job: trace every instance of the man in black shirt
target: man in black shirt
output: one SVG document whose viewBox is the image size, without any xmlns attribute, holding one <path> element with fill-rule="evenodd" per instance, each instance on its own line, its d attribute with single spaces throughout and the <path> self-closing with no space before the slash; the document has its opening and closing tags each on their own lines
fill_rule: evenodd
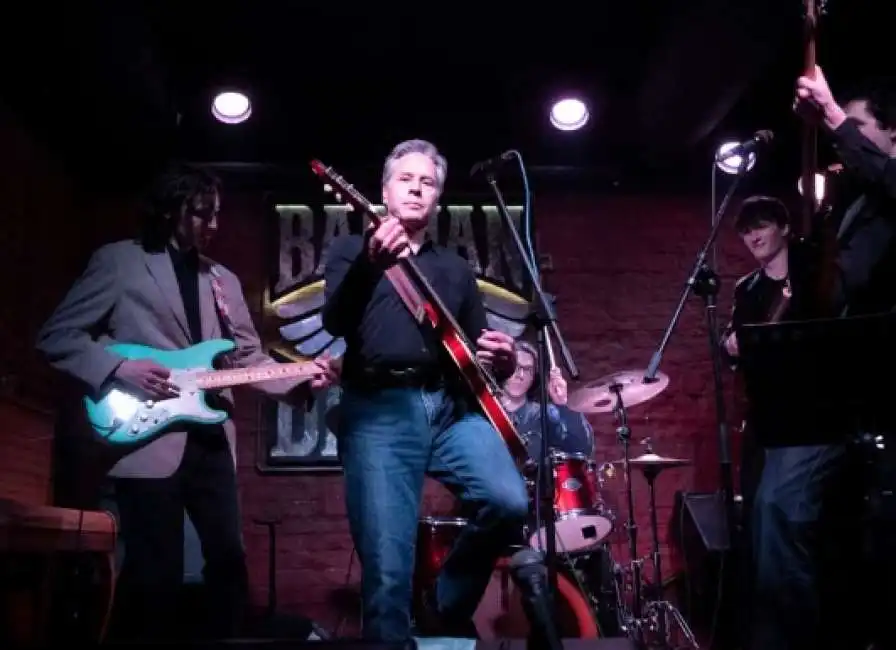
<svg viewBox="0 0 896 650">
<path fill-rule="evenodd" d="M 220 199 L 218 179 L 203 170 L 177 167 L 158 178 L 150 197 L 143 236 L 101 246 L 39 333 L 37 346 L 54 367 L 77 381 L 79 389 L 96 397 L 112 386 L 162 401 L 179 393 L 167 368 L 151 360 L 128 360 L 106 349 L 111 342 L 140 344 L 163 350 L 179 350 L 209 339 L 232 338 L 238 346 L 226 361 L 233 367 L 248 367 L 275 362 L 263 352 L 238 279 L 227 269 L 201 254 L 218 230 Z M 230 420 L 219 426 L 184 426 L 135 449 L 125 447 L 108 473 L 112 479 L 125 557 L 116 600 L 118 634 L 138 641 L 176 637 L 177 604 L 183 579 L 184 509 L 188 512 L 202 545 L 205 585 L 210 598 L 208 635 L 225 638 L 239 634 L 247 603 L 247 575 L 238 502 L 234 423 Z M 91 441 L 81 438 L 76 417 L 62 419 L 54 445 L 55 463 L 76 482 L 90 479 L 75 460 L 90 456 Z M 303 405 L 308 397 L 307 387 L 294 380 L 257 384 L 258 389 L 278 398 Z M 321 388 L 335 379 L 327 363 L 320 363 L 320 373 L 311 384 Z M 218 407 L 231 411 L 234 399 L 229 389 L 208 397 L 219 400 Z M 97 507 L 89 503 L 68 503 L 64 494 L 57 497 L 57 505 L 81 508 Z"/>
<path fill-rule="evenodd" d="M 896 207 L 896 82 L 889 80 L 872 82 L 854 90 L 841 107 L 834 98 L 821 69 L 817 68 L 815 79 L 801 77 L 798 81 L 795 109 L 807 119 L 819 123 L 831 138 L 844 167 L 843 177 L 854 191 L 846 193 L 832 211 L 837 240 L 837 265 L 839 272 L 836 303 L 840 315 L 864 315 L 891 311 L 896 304 Z"/>
<path fill-rule="evenodd" d="M 340 236 L 331 246 L 325 270 L 326 299 L 322 323 L 331 334 L 345 338 L 347 346 L 343 361 L 339 451 L 345 474 L 347 508 L 352 536 L 362 564 L 363 637 L 383 641 L 406 641 L 411 635 L 410 611 L 414 550 L 420 501 L 426 472 L 446 485 L 476 511 L 444 563 L 433 591 L 425 597 L 432 620 L 417 621 L 431 627 L 421 633 L 471 636 L 469 622 L 486 587 L 497 558 L 518 536 L 529 507 L 524 483 L 503 440 L 483 416 L 473 410 L 435 334 L 417 322 L 385 275 L 399 258 L 411 255 L 470 340 L 476 343 L 478 359 L 492 368 L 499 382 L 513 373 L 515 362 L 511 336 L 488 330 L 485 311 L 470 265 L 458 255 L 425 239 L 426 225 L 436 209 L 447 171 L 446 161 L 429 142 L 414 140 L 397 145 L 386 160 L 382 181 L 383 199 L 389 214 L 379 227 L 363 235 Z"/>
<path fill-rule="evenodd" d="M 846 187 L 831 211 L 832 223 L 837 240 L 837 268 L 839 273 L 835 296 L 837 313 L 846 316 L 867 315 L 893 311 L 896 306 L 896 148 L 896 79 L 883 79 L 866 83 L 846 95 L 842 104 L 835 99 L 821 69 L 817 67 L 814 78 L 799 77 L 794 108 L 799 114 L 819 125 L 831 138 L 844 168 L 840 184 Z M 879 450 L 876 445 L 865 449 L 872 462 L 864 467 L 862 474 L 868 493 L 864 504 L 869 505 L 866 534 L 870 553 L 868 568 L 883 585 L 891 585 L 896 579 L 896 562 L 893 551 L 896 546 L 896 508 L 891 495 L 896 491 L 896 470 L 886 450 L 892 447 L 892 431 L 883 431 L 886 440 Z M 870 622 L 872 640 L 879 647 L 896 647 L 896 633 L 889 619 L 894 603 L 891 590 L 870 595 L 870 608 L 863 617 Z M 860 511 L 862 504 L 856 501 L 851 504 L 854 511 Z M 861 592 L 866 584 L 860 583 L 857 591 Z M 887 381 L 874 377 L 870 381 Z"/>
</svg>

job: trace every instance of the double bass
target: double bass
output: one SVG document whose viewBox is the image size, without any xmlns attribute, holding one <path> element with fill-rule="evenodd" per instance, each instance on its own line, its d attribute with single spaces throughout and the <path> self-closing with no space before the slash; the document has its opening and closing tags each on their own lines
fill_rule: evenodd
<svg viewBox="0 0 896 650">
<path fill-rule="evenodd" d="M 800 200 L 800 231 L 802 243 L 812 250 L 815 271 L 811 288 L 819 316 L 831 315 L 837 269 L 836 264 L 836 235 L 831 223 L 823 218 L 824 199 L 816 193 L 816 177 L 819 172 L 817 151 L 818 125 L 806 119 L 803 125 L 802 140 L 802 159 L 800 185 L 802 189 Z M 803 0 L 804 10 L 804 47 L 803 76 L 812 79 L 816 78 L 818 29 L 820 17 L 827 12 L 827 0 Z M 772 315 L 781 316 L 789 302 L 789 294 L 776 305 Z"/>
</svg>

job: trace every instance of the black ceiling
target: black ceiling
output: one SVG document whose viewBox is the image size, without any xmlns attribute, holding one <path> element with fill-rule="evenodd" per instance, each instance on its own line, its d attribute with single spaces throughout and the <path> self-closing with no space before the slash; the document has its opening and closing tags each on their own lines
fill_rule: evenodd
<svg viewBox="0 0 896 650">
<path fill-rule="evenodd" d="M 794 78 L 801 63 L 801 0 L 647 0 L 588 3 L 564 13 L 565 5 L 493 3 L 432 4 L 358 3 L 358 7 L 270 0 L 217 2 L 157 0 L 153 2 L 88 2 L 26 7 L 18 17 L 6 15 L 4 99 L 80 172 L 104 165 L 109 173 L 150 165 L 171 156 L 210 161 L 259 161 L 296 166 L 317 155 L 339 164 L 378 161 L 397 140 L 417 136 L 434 140 L 459 169 L 512 146 L 521 150 L 530 165 L 588 166 L 617 176 L 685 168 L 703 161 L 722 135 L 747 138 L 757 128 L 773 128 L 783 143 L 796 132 L 789 109 Z M 892 56 L 884 48 L 893 10 L 867 0 L 829 0 L 819 57 L 834 81 L 878 71 Z M 593 106 L 593 121 L 584 131 L 560 134 L 548 125 L 546 115 L 550 101 L 563 91 L 580 91 Z M 246 89 L 254 100 L 254 116 L 242 126 L 219 125 L 208 112 L 212 93 L 227 84 Z"/>
</svg>

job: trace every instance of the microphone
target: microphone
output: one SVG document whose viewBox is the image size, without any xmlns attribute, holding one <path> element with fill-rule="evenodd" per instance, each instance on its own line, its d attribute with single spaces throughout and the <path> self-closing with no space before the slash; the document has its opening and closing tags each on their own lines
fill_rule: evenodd
<svg viewBox="0 0 896 650">
<path fill-rule="evenodd" d="M 509 566 L 513 581 L 524 595 L 524 608 L 532 629 L 526 646 L 532 650 L 564 650 L 546 592 L 547 573 L 542 554 L 532 549 L 524 549 L 517 552 L 512 556 Z"/>
<path fill-rule="evenodd" d="M 512 151 L 506 151 L 497 156 L 476 163 L 471 167 L 470 176 L 475 176 L 481 173 L 490 173 L 498 169 L 503 163 L 512 159 L 513 155 Z"/>
<path fill-rule="evenodd" d="M 734 147 L 726 151 L 717 153 L 716 157 L 716 161 L 721 161 L 736 156 L 745 157 L 754 152 L 762 146 L 770 143 L 774 137 L 774 133 L 770 130 L 758 130 L 751 139 L 738 144 Z"/>
</svg>

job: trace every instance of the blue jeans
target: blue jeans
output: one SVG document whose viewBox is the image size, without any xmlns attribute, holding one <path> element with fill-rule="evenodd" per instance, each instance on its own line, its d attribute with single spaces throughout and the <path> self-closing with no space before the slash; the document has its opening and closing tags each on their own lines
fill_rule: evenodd
<svg viewBox="0 0 896 650">
<path fill-rule="evenodd" d="M 346 387 L 341 403 L 339 448 L 346 479 L 346 501 L 351 532 L 362 566 L 363 638 L 388 642 L 407 640 L 411 635 L 410 609 L 417 527 L 425 475 L 429 473 L 447 487 L 467 505 L 475 506 L 475 512 L 443 565 L 434 594 L 441 617 L 449 621 L 460 621 L 471 618 L 484 592 L 497 560 L 509 544 L 516 542 L 528 512 L 528 499 L 525 483 L 501 437 L 484 418 L 444 392 L 401 388 L 362 393 Z"/>
<path fill-rule="evenodd" d="M 755 496 L 752 527 L 755 564 L 755 614 L 751 647 L 763 650 L 830 647 L 846 648 L 837 637 L 841 632 L 856 637 L 843 608 L 851 598 L 844 589 L 842 569 L 853 567 L 856 556 L 843 545 L 858 536 L 858 529 L 846 519 L 848 510 L 856 511 L 855 502 L 850 502 L 856 482 L 848 479 L 846 448 L 841 446 L 807 446 L 768 449 L 760 481 Z"/>
</svg>

